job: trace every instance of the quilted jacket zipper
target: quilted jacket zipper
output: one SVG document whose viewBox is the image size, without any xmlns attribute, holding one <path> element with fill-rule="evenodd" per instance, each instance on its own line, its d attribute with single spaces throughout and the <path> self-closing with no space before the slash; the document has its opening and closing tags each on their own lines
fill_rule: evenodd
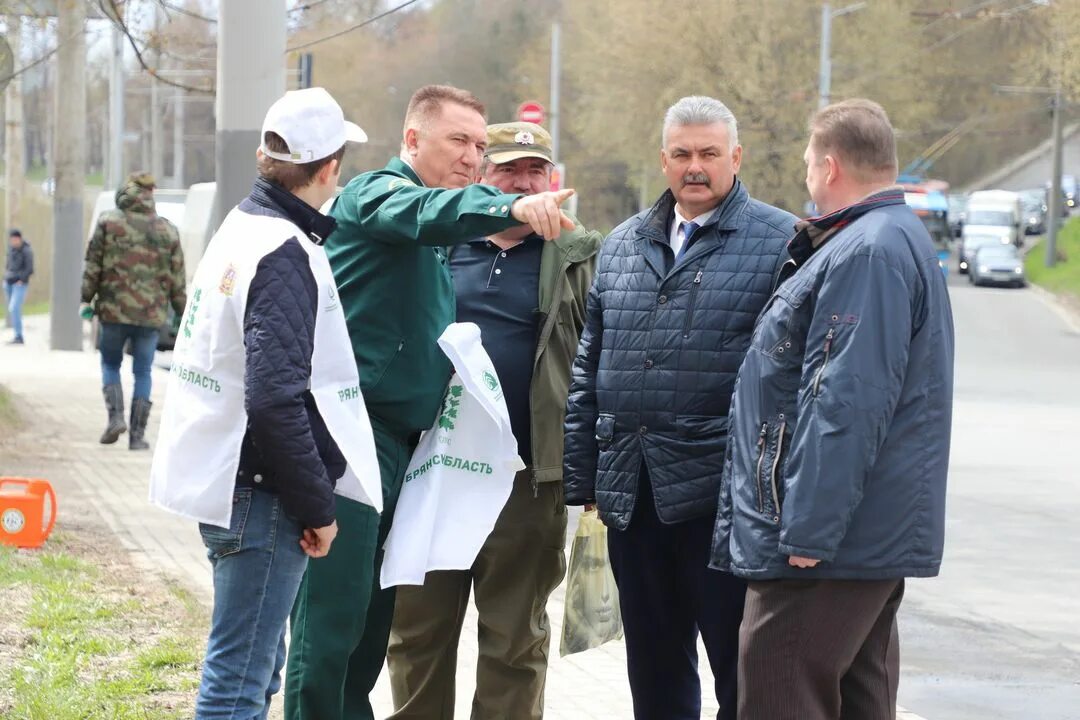
<svg viewBox="0 0 1080 720">
<path fill-rule="evenodd" d="M 686 318 L 684 326 L 683 339 L 688 338 L 690 333 L 691 326 L 697 292 L 701 284 L 703 274 L 703 270 L 698 270 L 692 282 L 692 286 L 690 292 Z"/>
</svg>

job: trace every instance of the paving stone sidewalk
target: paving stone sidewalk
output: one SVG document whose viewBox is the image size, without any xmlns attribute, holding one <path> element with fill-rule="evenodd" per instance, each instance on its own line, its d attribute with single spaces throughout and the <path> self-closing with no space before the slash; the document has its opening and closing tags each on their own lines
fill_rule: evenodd
<svg viewBox="0 0 1080 720">
<path fill-rule="evenodd" d="M 84 352 L 60 352 L 48 350 L 48 316 L 33 316 L 25 319 L 26 346 L 0 346 L 0 382 L 18 397 L 19 406 L 39 430 L 33 437 L 47 456 L 60 460 L 117 537 L 118 542 L 148 571 L 183 584 L 208 606 L 212 598 L 209 565 L 195 524 L 151 506 L 146 499 L 151 453 L 128 451 L 126 434 L 116 445 L 104 446 L 97 442 L 106 418 L 101 392 L 98 355 L 88 350 Z M 625 650 L 621 641 L 561 659 L 557 651 L 563 614 L 565 584 L 557 589 L 549 603 L 553 634 L 552 653 L 546 695 L 547 720 L 622 720 L 634 717 L 625 672 Z M 475 682 L 477 625 L 474 606 L 466 616 L 459 655 L 456 718 L 468 718 Z M 156 439 L 167 370 L 159 366 L 154 368 L 153 410 L 147 436 L 152 445 Z M 712 680 L 702 647 L 703 718 L 714 718 L 717 708 L 711 692 Z M 373 697 L 377 717 L 393 711 L 385 668 Z M 122 368 L 126 402 L 130 405 L 131 378 L 129 357 Z M 70 507 L 59 497 L 61 526 L 64 513 L 87 512 L 92 508 Z M 572 513 L 568 538 L 572 538 L 578 513 Z M 921 720 L 901 711 L 901 720 Z"/>
</svg>

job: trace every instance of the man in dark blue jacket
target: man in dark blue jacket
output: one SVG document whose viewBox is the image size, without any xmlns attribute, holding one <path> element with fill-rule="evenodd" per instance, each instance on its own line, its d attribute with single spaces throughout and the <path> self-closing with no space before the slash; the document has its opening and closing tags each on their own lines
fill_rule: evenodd
<svg viewBox="0 0 1080 720">
<path fill-rule="evenodd" d="M 669 109 L 664 122 L 661 164 L 671 186 L 652 208 L 633 217 L 615 229 L 602 246 L 596 279 L 588 297 L 585 325 L 574 367 L 566 420 L 564 481 L 567 504 L 595 506 L 609 530 L 608 545 L 623 616 L 630 682 L 636 718 L 674 720 L 700 717 L 701 695 L 695 644 L 700 631 L 714 675 L 721 719 L 735 717 L 737 641 L 745 588 L 741 579 L 708 568 L 709 548 L 727 434 L 727 416 L 737 370 L 750 341 L 754 321 L 772 290 L 774 280 L 787 255 L 784 247 L 796 219 L 787 213 L 752 199 L 736 176 L 742 159 L 735 118 L 723 104 L 709 97 L 686 97 Z"/>
<path fill-rule="evenodd" d="M 729 421 L 730 439 L 714 540 L 713 566 L 750 580 L 741 635 L 739 720 L 837 720 L 841 717 L 880 720 L 894 717 L 899 667 L 896 617 L 906 577 L 936 576 L 942 558 L 945 492 L 950 437 L 954 336 L 948 292 L 931 239 L 895 184 L 897 169 L 894 134 L 884 109 L 869 100 L 850 100 L 824 108 L 813 118 L 806 156 L 808 189 L 822 216 L 803 222 L 788 248 L 793 258 L 755 328 L 751 347 L 740 370 Z"/>
<path fill-rule="evenodd" d="M 33 253 L 29 244 L 24 240 L 20 231 L 12 228 L 9 233 L 9 243 L 4 278 L 4 289 L 7 302 L 8 319 L 14 330 L 14 337 L 8 344 L 24 344 L 22 317 L 22 309 L 28 287 L 29 279 L 34 271 Z"/>
</svg>

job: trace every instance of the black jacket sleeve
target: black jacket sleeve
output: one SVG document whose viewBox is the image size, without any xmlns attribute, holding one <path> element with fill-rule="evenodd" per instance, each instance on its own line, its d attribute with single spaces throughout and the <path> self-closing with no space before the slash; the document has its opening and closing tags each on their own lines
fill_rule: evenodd
<svg viewBox="0 0 1080 720">
<path fill-rule="evenodd" d="M 333 484 L 318 450 L 306 404 L 309 393 L 318 293 L 317 286 L 305 251 L 296 239 L 291 239 L 260 260 L 249 290 L 244 325 L 246 361 L 245 378 L 245 405 L 248 416 L 248 436 L 260 456 L 261 464 L 273 469 L 274 483 L 287 513 L 307 528 L 323 527 L 333 522 L 335 507 Z"/>
<path fill-rule="evenodd" d="M 32 249 L 29 244 L 24 244 L 23 247 L 24 265 L 20 280 L 25 283 L 29 282 L 31 276 L 34 272 L 34 257 Z"/>
</svg>

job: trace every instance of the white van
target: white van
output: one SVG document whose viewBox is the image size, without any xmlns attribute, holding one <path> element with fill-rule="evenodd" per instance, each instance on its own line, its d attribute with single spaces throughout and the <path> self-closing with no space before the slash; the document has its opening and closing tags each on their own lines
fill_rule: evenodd
<svg viewBox="0 0 1080 720">
<path fill-rule="evenodd" d="M 1018 246 L 1022 243 L 1024 223 L 1022 198 L 1019 193 L 1000 190 L 975 191 L 969 195 L 965 218 L 964 234 L 970 230 L 975 235 L 997 235 L 1008 238 L 1005 242 L 1014 244 Z"/>
<path fill-rule="evenodd" d="M 961 238 L 958 269 L 960 273 L 966 273 L 978 247 L 997 242 L 1004 244 L 1012 244 L 1018 247 L 1022 246 L 1024 234 L 1024 221 L 1022 199 L 1018 193 L 1000 190 L 975 191 L 969 195 Z"/>
</svg>

